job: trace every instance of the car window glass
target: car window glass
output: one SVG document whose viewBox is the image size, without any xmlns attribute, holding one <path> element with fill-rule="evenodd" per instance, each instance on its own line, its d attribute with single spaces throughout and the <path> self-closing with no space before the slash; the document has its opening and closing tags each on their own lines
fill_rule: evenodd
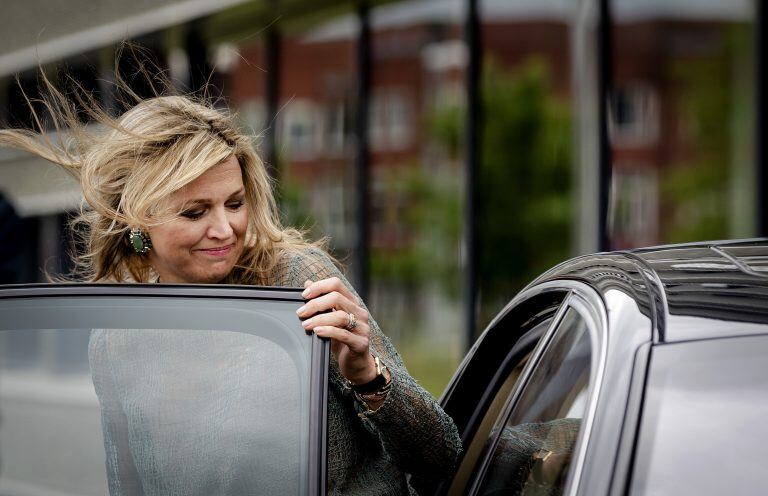
<svg viewBox="0 0 768 496">
<path fill-rule="evenodd" d="M 474 437 L 464 448 L 466 453 L 448 492 L 450 496 L 464 494 L 465 487 L 480 456 L 492 428 L 497 422 L 508 399 L 524 368 L 531 356 L 533 350 L 539 339 L 546 331 L 553 321 L 554 316 L 550 315 L 533 326 L 516 344 L 510 352 L 510 357 L 519 357 L 512 367 L 492 401 L 489 407 L 484 413 L 483 418 Z M 525 339 L 529 337 L 533 339 Z"/>
<path fill-rule="evenodd" d="M 768 431 L 765 420 L 768 414 L 768 337 L 760 336 L 722 339 L 662 345 L 653 348 L 629 494 L 675 495 L 680 494 L 712 495 L 733 494 L 762 494 L 768 484 L 768 471 L 764 468 L 768 456 Z"/>
<path fill-rule="evenodd" d="M 585 409 L 584 395 L 589 384 L 591 354 L 589 332 L 585 322 L 574 309 L 568 309 L 531 374 L 500 433 L 497 443 L 481 485 L 480 494 L 489 495 L 555 495 L 563 492 L 573 451 Z"/>
<path fill-rule="evenodd" d="M 309 404 L 312 339 L 303 332 L 294 312 L 301 302 L 177 298 L 50 297 L 0 300 L 0 494 L 212 494 L 307 494 Z"/>
</svg>

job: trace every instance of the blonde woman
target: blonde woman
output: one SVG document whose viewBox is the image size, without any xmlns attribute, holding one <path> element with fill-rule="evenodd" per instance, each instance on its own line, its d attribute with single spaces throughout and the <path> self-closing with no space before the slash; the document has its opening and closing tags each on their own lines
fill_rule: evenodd
<svg viewBox="0 0 768 496">
<path fill-rule="evenodd" d="M 75 106 L 49 85 L 48 109 L 57 127 L 67 127 L 68 141 L 59 145 L 32 131 L 0 130 L 0 145 L 23 149 L 64 167 L 79 179 L 86 205 L 79 218 L 85 251 L 78 259 L 81 280 L 94 281 L 178 283 L 218 283 L 305 287 L 306 305 L 298 312 L 306 329 L 331 340 L 333 356 L 330 378 L 328 452 L 329 494 L 411 494 L 405 473 L 434 478 L 449 474 L 461 448 L 454 423 L 407 372 L 402 360 L 337 267 L 319 245 L 306 241 L 298 231 L 281 226 L 267 171 L 247 136 L 238 132 L 231 116 L 203 102 L 181 96 L 163 96 L 142 101 L 118 118 L 112 118 L 89 101 L 86 109 L 101 126 L 81 126 Z M 120 465 L 107 459 L 111 493 L 119 493 Z M 164 477 L 157 473 L 138 473 L 140 481 Z M 107 452 L 115 441 L 105 431 Z"/>
</svg>

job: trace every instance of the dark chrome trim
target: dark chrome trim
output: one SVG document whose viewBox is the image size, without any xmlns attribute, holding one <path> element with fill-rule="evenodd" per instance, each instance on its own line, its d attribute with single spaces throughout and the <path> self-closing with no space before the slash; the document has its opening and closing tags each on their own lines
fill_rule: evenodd
<svg viewBox="0 0 768 496">
<path fill-rule="evenodd" d="M 329 339 L 314 337 L 312 347 L 312 365 L 310 383 L 310 413 L 309 436 L 309 472 L 308 476 L 310 496 L 320 496 L 326 494 L 327 480 L 327 413 L 328 377 L 330 358 L 330 350 Z"/>
<path fill-rule="evenodd" d="M 210 298 L 259 299 L 285 301 L 303 301 L 301 294 L 303 288 L 230 285 L 187 285 L 165 284 L 132 284 L 122 283 L 118 284 L 62 283 L 60 284 L 40 284 L 6 285 L 0 286 L 0 298 L 49 297 L 76 296 L 114 296 L 177 297 Z"/>
</svg>

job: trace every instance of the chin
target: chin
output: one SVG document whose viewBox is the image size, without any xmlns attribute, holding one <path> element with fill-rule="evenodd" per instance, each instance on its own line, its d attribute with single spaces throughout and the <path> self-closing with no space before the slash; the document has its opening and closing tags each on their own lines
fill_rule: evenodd
<svg viewBox="0 0 768 496">
<path fill-rule="evenodd" d="M 210 271 L 206 273 L 198 273 L 194 279 L 196 283 L 201 284 L 217 284 L 222 282 L 229 275 L 230 271 Z"/>
<path fill-rule="evenodd" d="M 211 284 L 216 284 L 220 283 L 226 279 L 226 278 L 231 272 L 234 266 L 235 265 L 229 265 L 228 267 L 224 268 L 217 269 L 205 271 L 201 271 L 199 274 L 200 283 Z"/>
</svg>

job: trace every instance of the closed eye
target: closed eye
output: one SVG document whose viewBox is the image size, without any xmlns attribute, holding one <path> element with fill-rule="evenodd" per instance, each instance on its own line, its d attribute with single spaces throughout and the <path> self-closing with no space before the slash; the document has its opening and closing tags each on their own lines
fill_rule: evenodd
<svg viewBox="0 0 768 496">
<path fill-rule="evenodd" d="M 230 209 L 236 211 L 240 209 L 244 204 L 244 200 L 236 200 L 228 203 L 227 206 Z"/>
<path fill-rule="evenodd" d="M 180 214 L 181 216 L 191 220 L 196 220 L 200 218 L 204 215 L 205 211 L 203 210 L 187 210 L 189 211 L 184 211 Z"/>
</svg>

